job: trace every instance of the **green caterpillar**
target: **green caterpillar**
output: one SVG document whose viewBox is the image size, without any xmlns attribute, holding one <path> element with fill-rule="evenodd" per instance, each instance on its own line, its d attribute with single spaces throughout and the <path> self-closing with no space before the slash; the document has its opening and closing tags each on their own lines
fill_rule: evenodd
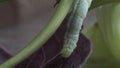
<svg viewBox="0 0 120 68">
<path fill-rule="evenodd" d="M 68 21 L 68 25 L 66 33 L 64 39 L 64 44 L 63 48 L 61 52 L 63 57 L 67 57 L 65 58 L 69 57 L 74 50 L 76 48 L 79 36 L 79 35 L 83 21 L 85 18 L 89 8 L 91 4 L 92 0 L 75 0 L 73 4 L 73 5 L 70 17 Z"/>
</svg>

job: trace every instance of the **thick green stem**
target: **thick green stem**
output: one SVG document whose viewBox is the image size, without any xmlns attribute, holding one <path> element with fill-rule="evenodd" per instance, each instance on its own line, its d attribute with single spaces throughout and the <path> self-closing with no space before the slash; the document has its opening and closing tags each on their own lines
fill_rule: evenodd
<svg viewBox="0 0 120 68">
<path fill-rule="evenodd" d="M 11 68 L 18 64 L 27 58 L 37 50 L 42 47 L 43 44 L 50 38 L 60 25 L 61 23 L 64 19 L 67 14 L 68 13 L 73 1 L 74 0 L 61 0 L 55 12 L 54 13 L 54 14 L 45 28 L 32 40 L 34 41 L 32 41 L 22 50 L 17 54 L 10 59 L 4 63 L 0 65 L 0 68 Z"/>
</svg>

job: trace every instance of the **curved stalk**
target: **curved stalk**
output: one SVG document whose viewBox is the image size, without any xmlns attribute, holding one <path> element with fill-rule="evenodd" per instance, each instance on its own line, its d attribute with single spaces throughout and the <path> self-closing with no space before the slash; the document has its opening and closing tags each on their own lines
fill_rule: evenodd
<svg viewBox="0 0 120 68">
<path fill-rule="evenodd" d="M 11 68 L 18 64 L 27 58 L 36 51 L 40 48 L 41 48 L 44 43 L 50 38 L 60 25 L 69 11 L 70 8 L 72 4 L 73 0 L 61 0 L 55 12 L 54 13 L 54 14 L 47 25 L 46 26 L 33 40 L 34 41 L 32 41 L 22 50 L 7 61 L 4 63 L 0 65 L 0 68 Z"/>
</svg>

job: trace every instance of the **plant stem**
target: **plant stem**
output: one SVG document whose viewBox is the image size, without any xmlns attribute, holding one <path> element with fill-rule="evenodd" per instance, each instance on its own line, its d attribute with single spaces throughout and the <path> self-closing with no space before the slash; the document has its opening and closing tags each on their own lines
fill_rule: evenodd
<svg viewBox="0 0 120 68">
<path fill-rule="evenodd" d="M 41 48 L 44 43 L 50 38 L 60 25 L 69 11 L 73 2 L 73 0 L 61 0 L 55 12 L 54 13 L 54 14 L 47 25 L 46 26 L 32 41 L 22 50 L 7 61 L 4 63 L 0 65 L 0 68 L 13 68 L 13 67 L 21 62 L 27 58 L 36 51 Z"/>
</svg>

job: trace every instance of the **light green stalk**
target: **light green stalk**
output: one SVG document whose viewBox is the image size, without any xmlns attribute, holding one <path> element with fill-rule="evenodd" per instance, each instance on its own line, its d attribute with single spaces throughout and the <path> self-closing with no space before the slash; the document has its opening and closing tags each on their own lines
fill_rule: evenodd
<svg viewBox="0 0 120 68">
<path fill-rule="evenodd" d="M 60 25 L 63 20 L 69 11 L 70 8 L 73 2 L 73 0 L 61 0 L 55 12 L 54 13 L 54 14 L 45 28 L 32 40 L 34 41 L 32 41 L 21 51 L 17 54 L 15 55 L 10 59 L 4 63 L 0 65 L 0 68 L 12 68 L 13 67 L 27 58 L 41 47 L 42 47 L 43 44 L 50 38 Z"/>
</svg>

